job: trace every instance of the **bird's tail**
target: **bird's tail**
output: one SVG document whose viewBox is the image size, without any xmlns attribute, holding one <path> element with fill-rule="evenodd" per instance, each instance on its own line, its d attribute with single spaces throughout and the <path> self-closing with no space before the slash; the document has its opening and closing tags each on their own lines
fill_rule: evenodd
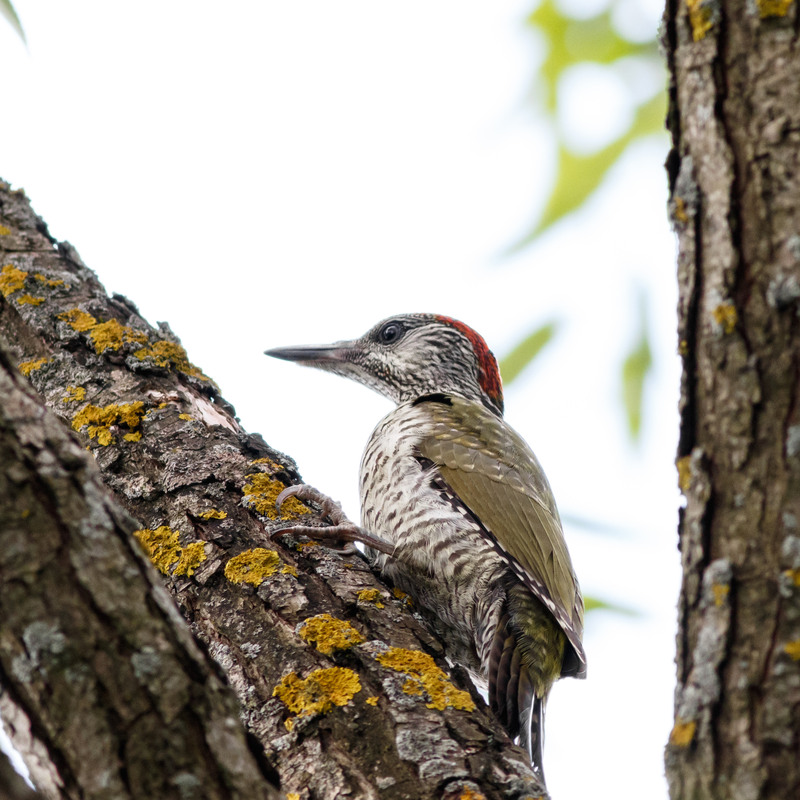
<svg viewBox="0 0 800 800">
<path fill-rule="evenodd" d="M 545 699 L 532 695 L 528 708 L 521 708 L 520 729 L 520 745 L 524 747 L 528 753 L 534 771 L 540 779 L 542 785 L 546 786 L 543 765 Z"/>
<path fill-rule="evenodd" d="M 543 734 L 544 700 L 536 695 L 530 672 L 523 665 L 523 653 L 516 636 L 509 624 L 509 618 L 506 613 L 501 619 L 496 630 L 489 657 L 489 702 L 492 709 L 512 738 L 520 736 L 520 744 L 528 753 L 533 768 L 544 786 L 543 762 L 542 758 Z"/>
</svg>

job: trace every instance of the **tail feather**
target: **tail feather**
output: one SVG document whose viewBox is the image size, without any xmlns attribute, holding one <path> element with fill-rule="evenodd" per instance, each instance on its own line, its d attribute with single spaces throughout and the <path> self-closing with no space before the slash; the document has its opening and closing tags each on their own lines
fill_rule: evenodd
<svg viewBox="0 0 800 800">
<path fill-rule="evenodd" d="M 522 727 L 520 735 L 520 743 L 527 751 L 534 771 L 540 779 L 543 786 L 546 785 L 543 766 L 544 729 L 545 699 L 531 695 L 531 703 L 524 710 L 525 720 L 521 719 Z"/>
</svg>

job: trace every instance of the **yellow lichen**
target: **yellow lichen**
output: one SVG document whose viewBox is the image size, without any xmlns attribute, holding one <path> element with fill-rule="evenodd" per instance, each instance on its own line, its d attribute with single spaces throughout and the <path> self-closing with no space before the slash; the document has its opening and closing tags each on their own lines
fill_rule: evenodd
<svg viewBox="0 0 800 800">
<path fill-rule="evenodd" d="M 686 721 L 678 718 L 670 734 L 669 740 L 670 744 L 679 747 L 685 747 L 689 745 L 693 739 L 696 729 L 696 722 L 692 720 Z"/>
<path fill-rule="evenodd" d="M 28 273 L 15 267 L 11 264 L 6 264 L 0 271 L 0 291 L 5 298 L 14 292 L 22 289 Z"/>
<path fill-rule="evenodd" d="M 713 583 L 711 588 L 714 598 L 715 606 L 720 607 L 724 604 L 730 591 L 730 586 L 726 584 Z"/>
<path fill-rule="evenodd" d="M 300 716 L 310 716 L 327 713 L 337 706 L 345 706 L 362 689 L 358 675 L 353 670 L 339 667 L 314 670 L 303 680 L 293 672 L 285 676 L 273 691 L 273 695 L 282 701 L 293 714 Z"/>
<path fill-rule="evenodd" d="M 86 391 L 85 387 L 75 386 L 67 386 L 67 394 L 62 399 L 62 403 L 81 402 L 85 399 Z"/>
<path fill-rule="evenodd" d="M 378 608 L 384 608 L 384 604 L 381 602 L 382 598 L 381 592 L 377 589 L 374 588 L 370 589 L 363 589 L 357 593 L 357 598 L 359 602 L 366 602 L 373 603 Z"/>
<path fill-rule="evenodd" d="M 21 373 L 26 376 L 30 375 L 31 372 L 39 369 L 47 363 L 50 359 L 44 358 L 39 359 L 25 362 L 21 362 L 18 366 Z"/>
<path fill-rule="evenodd" d="M 295 792 L 288 792 L 286 795 L 286 800 L 300 800 L 300 794 Z"/>
<path fill-rule="evenodd" d="M 333 617 L 326 612 L 307 619 L 298 627 L 298 635 L 306 642 L 314 644 L 317 650 L 324 655 L 331 655 L 334 651 L 347 649 L 365 641 L 365 637 L 355 628 L 347 622 Z"/>
<path fill-rule="evenodd" d="M 373 696 L 366 698 L 365 702 L 370 705 L 373 706 L 377 706 L 379 700 L 379 696 Z"/>
<path fill-rule="evenodd" d="M 49 279 L 44 275 L 40 273 L 36 273 L 33 277 L 37 280 L 43 283 L 52 288 L 64 285 L 64 279 Z"/>
<path fill-rule="evenodd" d="M 115 319 L 111 319 L 105 322 L 99 322 L 95 317 L 88 313 L 76 308 L 62 313 L 57 318 L 66 322 L 76 331 L 90 334 L 96 353 L 101 354 L 107 350 L 120 350 L 124 344 L 140 344 L 148 341 L 145 333 L 123 325 Z"/>
<path fill-rule="evenodd" d="M 58 315 L 58 319 L 64 321 L 75 330 L 79 332 L 84 332 L 90 330 L 97 322 L 96 318 L 86 312 L 76 308 L 62 313 Z"/>
<path fill-rule="evenodd" d="M 20 305 L 30 305 L 37 306 L 44 302 L 45 298 L 40 297 L 36 297 L 28 293 L 27 293 L 16 298 L 16 302 Z"/>
<path fill-rule="evenodd" d="M 190 421 L 193 419 L 192 416 L 186 413 L 183 413 L 179 414 L 179 419 L 186 421 Z"/>
<path fill-rule="evenodd" d="M 800 660 L 800 640 L 795 640 L 787 643 L 784 647 L 784 651 L 794 660 Z"/>
<path fill-rule="evenodd" d="M 223 519 L 227 518 L 227 512 L 220 510 L 212 509 L 205 511 L 195 515 L 199 518 L 204 520 L 215 519 Z"/>
<path fill-rule="evenodd" d="M 180 560 L 183 548 L 179 545 L 179 532 L 173 530 L 166 526 L 160 526 L 155 529 L 142 529 L 134 531 L 134 535 L 154 565 L 163 573 L 168 575 L 171 566 Z"/>
<path fill-rule="evenodd" d="M 160 340 L 134 352 L 134 356 L 140 360 L 152 359 L 158 367 L 169 367 L 188 375 L 204 380 L 210 380 L 200 369 L 191 363 L 185 350 L 181 345 L 164 340 Z"/>
<path fill-rule="evenodd" d="M 206 560 L 205 547 L 205 543 L 201 541 L 197 541 L 189 544 L 183 548 L 177 565 L 173 573 L 174 576 L 186 575 L 187 577 L 191 577 L 199 565 Z"/>
<path fill-rule="evenodd" d="M 225 566 L 224 573 L 227 579 L 234 583 L 247 583 L 257 586 L 275 573 L 280 563 L 280 559 L 277 552 L 263 548 L 255 548 L 243 552 L 229 560 Z"/>
<path fill-rule="evenodd" d="M 713 26 L 712 13 L 711 8 L 707 5 L 708 0 L 686 0 L 693 37 L 693 41 L 700 41 Z"/>
<path fill-rule="evenodd" d="M 681 356 L 686 356 L 689 351 L 688 341 L 684 339 L 680 339 L 678 346 L 678 354 Z"/>
<path fill-rule="evenodd" d="M 674 202 L 674 215 L 675 219 L 682 223 L 686 223 L 688 220 L 688 216 L 686 212 L 686 205 L 684 200 L 682 197 L 676 196 Z"/>
<path fill-rule="evenodd" d="M 245 497 L 244 504 L 270 519 L 277 519 L 277 512 L 275 506 L 275 502 L 278 496 L 286 487 L 282 482 L 264 473 L 255 473 L 245 476 L 249 483 L 245 484 L 242 490 Z M 281 519 L 287 520 L 302 514 L 307 514 L 311 511 L 304 506 L 294 497 L 290 497 L 281 505 Z"/>
<path fill-rule="evenodd" d="M 735 306 L 730 303 L 722 303 L 712 311 L 712 315 L 717 324 L 721 327 L 726 334 L 732 333 L 735 329 L 738 318 L 737 312 Z"/>
<path fill-rule="evenodd" d="M 465 788 L 459 796 L 458 800 L 486 800 L 486 796 L 479 792 L 476 792 L 469 788 Z"/>
<path fill-rule="evenodd" d="M 300 552 L 305 549 L 313 548 L 314 547 L 319 546 L 320 543 L 314 540 L 309 540 L 309 541 L 297 543 L 296 548 L 297 551 Z"/>
<path fill-rule="evenodd" d="M 776 16 L 783 17 L 787 15 L 788 11 L 792 4 L 793 0 L 755 0 L 759 10 L 759 14 L 762 19 Z"/>
<path fill-rule="evenodd" d="M 160 526 L 155 529 L 143 529 L 134 531 L 134 535 L 154 565 L 163 573 L 167 575 L 179 576 L 184 575 L 191 577 L 196 569 L 207 557 L 205 553 L 205 543 L 200 541 L 190 543 L 183 548 L 179 542 L 179 531 L 175 531 L 166 526 Z M 175 570 L 171 572 L 172 565 L 176 565 Z"/>
<path fill-rule="evenodd" d="M 126 404 L 111 404 L 104 407 L 100 407 L 89 404 L 79 411 L 73 418 L 72 427 L 77 431 L 87 425 L 90 439 L 96 439 L 100 445 L 107 446 L 113 442 L 110 426 L 120 424 L 125 425 L 133 432 L 139 425 L 144 412 L 144 404 L 141 400 Z"/>
<path fill-rule="evenodd" d="M 678 473 L 678 484 L 681 491 L 685 493 L 689 490 L 691 482 L 691 471 L 690 456 L 684 456 L 676 460 L 676 465 Z"/>
<path fill-rule="evenodd" d="M 141 431 L 137 431 L 123 435 L 123 439 L 130 442 L 136 442 L 141 440 L 142 436 Z"/>
<path fill-rule="evenodd" d="M 5 226 L 4 225 L 0 225 L 0 236 L 5 236 L 10 234 L 11 230 Z"/>
<path fill-rule="evenodd" d="M 800 587 L 800 569 L 789 569 L 784 572 L 787 578 L 791 580 L 795 586 Z"/>
<path fill-rule="evenodd" d="M 292 576 L 296 578 L 298 577 L 297 568 L 290 564 L 285 564 L 281 570 L 281 574 L 287 574 Z"/>
<path fill-rule="evenodd" d="M 427 694 L 429 701 L 425 704 L 429 708 L 443 710 L 448 707 L 468 711 L 475 711 L 475 705 L 468 692 L 456 688 L 436 664 L 431 656 L 422 652 L 396 647 L 376 656 L 377 661 L 384 666 L 409 676 L 402 689 L 405 693 L 413 695 Z"/>
<path fill-rule="evenodd" d="M 395 586 L 392 590 L 393 596 L 401 602 L 410 607 L 414 605 L 411 597 L 406 593 Z"/>
</svg>

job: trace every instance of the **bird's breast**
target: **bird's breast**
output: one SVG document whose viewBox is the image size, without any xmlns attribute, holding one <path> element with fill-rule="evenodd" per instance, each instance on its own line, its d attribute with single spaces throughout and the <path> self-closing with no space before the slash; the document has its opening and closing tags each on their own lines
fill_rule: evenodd
<svg viewBox="0 0 800 800">
<path fill-rule="evenodd" d="M 418 446 L 424 437 L 431 435 L 435 423 L 423 408 L 406 405 L 399 407 L 379 423 L 366 447 L 361 466 L 362 527 L 396 545 L 395 555 L 373 554 L 374 563 L 399 587 L 442 622 L 441 633 L 452 657 L 480 673 L 504 596 L 501 585 L 507 566 L 465 507 L 459 505 L 457 498 L 445 497 L 435 484 L 436 467 L 419 456 Z"/>
</svg>

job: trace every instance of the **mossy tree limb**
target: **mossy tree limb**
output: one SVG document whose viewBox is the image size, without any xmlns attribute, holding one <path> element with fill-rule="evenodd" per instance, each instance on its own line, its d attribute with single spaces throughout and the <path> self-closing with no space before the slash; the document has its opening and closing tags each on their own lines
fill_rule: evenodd
<svg viewBox="0 0 800 800">
<path fill-rule="evenodd" d="M 472 791 L 491 799 L 537 796 L 543 794 L 521 750 L 509 741 L 463 673 L 447 669 L 440 646 L 411 607 L 393 595 L 359 556 L 343 557 L 326 548 L 287 536 L 273 542 L 270 533 L 302 515 L 304 524 L 323 524 L 313 510 L 285 504 L 278 520 L 273 500 L 284 486 L 300 480 L 294 463 L 256 436 L 246 433 L 212 381 L 193 365 L 168 327 L 151 328 L 126 298 L 108 295 L 69 245 L 53 243 L 24 196 L 0 183 L 0 222 L 8 232 L 0 238 L 0 330 L 18 363 L 41 362 L 27 378 L 66 427 L 74 429 L 91 452 L 106 484 L 132 518 L 130 547 L 140 541 L 163 574 L 166 587 L 200 643 L 224 669 L 240 703 L 239 712 L 256 743 L 261 769 L 274 773 L 284 792 L 307 800 L 335 796 L 432 799 Z M 423 689 L 413 695 L 401 690 L 408 678 L 382 665 L 376 655 L 392 647 L 431 654 L 457 690 L 469 692 L 477 708 L 467 711 L 468 703 L 436 705 Z M 329 637 L 324 631 L 311 642 L 304 621 L 325 614 L 358 630 L 348 647 L 325 647 Z M 275 691 L 293 673 L 292 685 L 310 693 L 304 713 L 293 712 Z M 124 579 L 112 568 L 104 579 L 124 591 Z M 40 304 L 19 303 L 25 293 L 44 298 Z M 382 602 L 363 602 L 366 596 L 382 598 Z"/>
</svg>

